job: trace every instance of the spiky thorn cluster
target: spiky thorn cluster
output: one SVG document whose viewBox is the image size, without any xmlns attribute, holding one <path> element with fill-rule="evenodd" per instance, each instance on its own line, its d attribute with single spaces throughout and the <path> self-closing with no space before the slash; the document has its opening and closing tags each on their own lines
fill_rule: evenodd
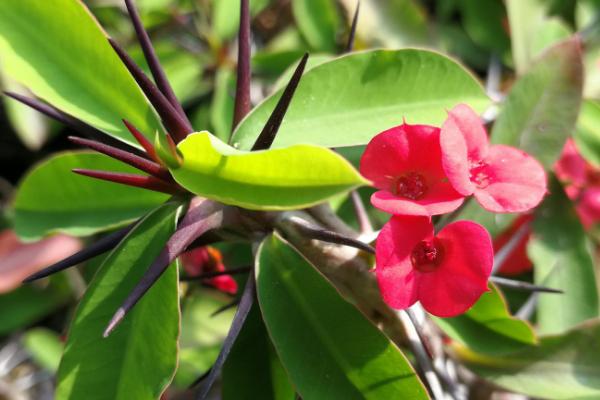
<svg viewBox="0 0 600 400">
<path fill-rule="evenodd" d="M 69 137 L 74 143 L 94 150 L 125 163 L 147 174 L 142 175 L 75 169 L 76 173 L 100 179 L 189 198 L 187 211 L 161 252 L 115 313 L 103 334 L 108 336 L 176 258 L 187 250 L 213 242 L 220 227 L 236 228 L 246 220 L 254 220 L 256 213 L 239 214 L 246 211 L 192 195 L 176 183 L 159 157 L 153 144 L 128 121 L 122 120 L 143 151 L 114 139 L 93 127 L 44 102 L 13 93 L 5 94 L 72 128 L 88 138 Z M 177 157 L 175 145 L 194 130 L 173 91 L 162 68 L 132 0 L 125 0 L 128 12 L 154 80 L 149 79 L 125 51 L 112 38 L 108 40 L 158 114 L 166 130 L 166 139 L 172 156 Z M 251 80 L 250 57 L 250 14 L 247 0 L 241 0 L 237 81 L 233 130 L 250 110 L 250 84 Z M 241 298 L 227 306 L 239 306 L 217 360 L 209 372 L 197 380 L 200 385 L 197 398 L 205 399 L 235 341 L 255 298 L 254 274 L 250 273 Z M 353 247 L 372 254 L 373 247 L 349 236 L 344 228 L 344 234 L 335 231 L 340 226 L 330 226 L 333 230 L 310 224 L 300 218 L 290 217 L 278 228 L 281 233 L 297 231 L 304 240 L 315 240 Z M 270 149 L 306 66 L 308 54 L 304 54 L 275 108 L 253 146 L 253 151 Z M 115 248 L 139 221 L 106 236 L 79 252 L 27 278 L 25 282 L 37 280 L 81 263 Z M 352 197 L 360 224 L 366 230 L 370 229 L 369 218 L 355 192 Z M 548 289 L 498 278 L 496 283 L 526 290 L 548 291 Z M 244 267 L 199 276 L 193 279 L 202 279 L 220 275 L 252 272 L 252 267 Z M 345 51 L 353 49 L 359 6 L 357 4 Z M 256 229 L 272 230 L 274 226 L 267 224 Z"/>
</svg>

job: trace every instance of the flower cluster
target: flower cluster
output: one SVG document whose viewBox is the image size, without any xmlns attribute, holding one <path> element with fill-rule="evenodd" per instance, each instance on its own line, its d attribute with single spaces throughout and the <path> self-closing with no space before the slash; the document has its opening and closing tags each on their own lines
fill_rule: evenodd
<svg viewBox="0 0 600 400">
<path fill-rule="evenodd" d="M 588 229 L 600 220 L 600 168 L 592 165 L 585 160 L 580 154 L 573 140 L 569 138 L 564 147 L 561 156 L 555 166 L 556 175 L 565 185 L 565 190 L 568 196 L 575 204 L 576 210 L 584 227 Z"/>
<path fill-rule="evenodd" d="M 486 131 L 478 115 L 466 105 L 459 105 L 452 109 L 442 127 L 403 124 L 378 134 L 367 146 L 361 160 L 360 171 L 379 190 L 373 194 L 371 201 L 374 207 L 394 215 L 383 228 L 376 242 L 376 272 L 383 299 L 393 308 L 404 309 L 419 301 L 429 313 L 442 317 L 456 316 L 468 310 L 488 288 L 487 283 L 493 265 L 493 247 L 489 234 L 482 226 L 470 221 L 452 222 L 435 235 L 431 216 L 454 212 L 470 194 L 488 211 L 504 213 L 527 211 L 539 204 L 546 192 L 546 178 L 544 169 L 534 158 L 519 149 L 502 145 L 490 145 Z"/>
</svg>

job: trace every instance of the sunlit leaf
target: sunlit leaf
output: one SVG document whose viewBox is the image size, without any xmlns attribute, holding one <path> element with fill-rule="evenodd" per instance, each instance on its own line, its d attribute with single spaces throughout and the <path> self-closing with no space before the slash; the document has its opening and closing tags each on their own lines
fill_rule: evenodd
<svg viewBox="0 0 600 400">
<path fill-rule="evenodd" d="M 312 48 L 322 51 L 334 52 L 336 48 L 336 37 L 337 31 L 340 21 L 337 11 L 336 2 L 332 0 L 292 0 L 292 8 L 295 19 L 300 31 Z"/>
<path fill-rule="evenodd" d="M 132 144 L 137 145 L 121 122 L 124 117 L 151 138 L 160 125 L 138 87 L 108 43 L 106 35 L 81 1 L 66 0 L 40 1 L 36 0 L 0 1 L 0 63 L 7 74 L 30 89 L 38 96 L 66 112 L 101 130 Z"/>
<path fill-rule="evenodd" d="M 489 102 L 481 86 L 470 73 L 454 61 L 440 54 L 424 50 L 407 49 L 403 50 L 375 50 L 350 54 L 317 66 L 304 74 L 272 147 L 284 147 L 295 144 L 306 143 L 332 147 L 366 144 L 374 135 L 390 127 L 401 124 L 404 117 L 408 123 L 441 124 L 447 115 L 445 111 L 460 103 L 467 103 L 479 111 L 483 111 Z M 278 91 L 254 109 L 236 130 L 233 140 L 234 145 L 242 149 L 250 149 L 282 94 Z"/>
<path fill-rule="evenodd" d="M 242 152 L 228 146 L 206 132 L 191 134 L 178 145 L 184 159 L 182 167 L 171 171 L 176 181 L 187 189 L 196 194 L 230 204 L 252 209 L 289 209 L 306 207 L 323 201 L 337 194 L 367 183 L 347 161 L 330 150 L 310 145 L 298 145 L 287 148 L 256 152 Z"/>
</svg>

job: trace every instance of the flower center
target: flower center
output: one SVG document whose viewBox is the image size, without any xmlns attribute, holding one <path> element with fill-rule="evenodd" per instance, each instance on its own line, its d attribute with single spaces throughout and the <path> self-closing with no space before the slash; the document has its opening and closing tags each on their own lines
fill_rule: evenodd
<svg viewBox="0 0 600 400">
<path fill-rule="evenodd" d="M 481 161 L 474 162 L 470 162 L 470 166 L 469 170 L 470 174 L 470 179 L 477 187 L 482 189 L 487 187 L 491 182 L 488 172 L 488 166 L 485 162 Z"/>
<path fill-rule="evenodd" d="M 411 254 L 411 261 L 414 268 L 421 272 L 431 272 L 437 269 L 443 260 L 444 250 L 443 246 L 437 238 L 433 238 L 432 240 L 423 240 L 416 245 Z"/>
<path fill-rule="evenodd" d="M 396 179 L 396 195 L 407 198 L 413 200 L 417 200 L 423 197 L 426 192 L 428 188 L 425 179 L 421 174 L 411 172 Z"/>
</svg>

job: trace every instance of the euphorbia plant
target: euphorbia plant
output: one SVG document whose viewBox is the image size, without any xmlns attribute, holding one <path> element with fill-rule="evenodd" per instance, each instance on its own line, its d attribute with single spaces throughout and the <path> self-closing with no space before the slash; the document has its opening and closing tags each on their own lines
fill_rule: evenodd
<svg viewBox="0 0 600 400">
<path fill-rule="evenodd" d="M 111 230 L 82 251 L 28 278 L 32 282 L 96 257 L 103 261 L 74 315 L 58 375 L 57 397 L 157 398 L 165 391 L 177 368 L 180 299 L 184 307 L 191 290 L 180 296 L 179 271 L 184 282 L 203 282 L 229 295 L 240 294 L 229 304 L 238 308 L 212 368 L 190 388 L 196 398 L 205 398 L 223 369 L 224 397 L 236 398 L 235 385 L 246 372 L 268 374 L 273 398 L 397 398 L 425 398 L 453 392 L 458 380 L 434 368 L 423 343 L 441 337 L 437 332 L 426 336 L 414 313 L 425 315 L 416 304 L 417 300 L 430 315 L 449 319 L 433 319 L 452 341 L 455 361 L 480 365 L 465 348 L 490 357 L 489 365 L 504 365 L 492 357 L 513 353 L 526 358 L 538 339 L 529 325 L 511 316 L 494 283 L 530 291 L 551 291 L 541 279 L 534 285 L 494 277 L 492 239 L 484 226 L 474 221 L 460 221 L 470 194 L 488 211 L 506 213 L 531 211 L 547 194 L 545 168 L 533 156 L 543 155 L 545 166 L 555 154 L 541 154 L 535 138 L 523 127 L 526 152 L 508 139 L 498 143 L 505 131 L 488 138 L 479 114 L 490 102 L 475 79 L 452 59 L 423 49 L 379 50 L 347 54 L 319 65 L 307 66 L 308 54 L 301 58 L 285 86 L 253 109 L 251 104 L 250 15 L 248 0 L 241 0 L 235 97 L 230 138 L 218 137 L 191 123 L 169 82 L 132 1 L 124 0 L 152 79 L 115 40 L 108 38 L 77 0 L 0 2 L 0 52 L 6 72 L 30 87 L 37 99 L 10 92 L 12 97 L 73 128 L 89 138 L 72 137 L 70 141 L 104 155 L 82 152 L 58 155 L 33 170 L 21 184 L 14 203 L 16 231 L 29 240 L 59 231 L 82 237 Z M 374 185 L 373 206 L 393 216 L 377 235 L 356 231 L 331 210 L 329 200 L 349 194 L 364 227 L 368 218 L 356 189 Z M 251 243 L 254 263 L 235 268 L 223 262 L 215 244 Z M 365 146 L 359 171 L 338 152 L 340 146 Z M 255 355 L 270 368 L 240 368 L 240 361 Z M 66 49 L 50 50 L 45 35 L 61 38 Z M 260 398 L 259 389 L 247 384 L 245 396 Z M 352 50 L 357 13 L 345 49 Z M 403 354 L 403 349 L 414 354 L 416 372 Z M 579 45 L 576 39 L 560 44 L 571 51 Z M 298 15 L 309 3 L 293 3 Z M 242 275 L 247 279 L 238 286 L 231 276 Z M 473 338 L 481 334 L 490 340 L 482 345 Z M 21 22 L 24 14 L 33 20 L 26 28 Z M 496 126 L 508 125 L 503 113 Z M 65 174 L 69 169 L 84 177 Z M 66 52 L 78 60 L 66 60 Z"/>
</svg>

